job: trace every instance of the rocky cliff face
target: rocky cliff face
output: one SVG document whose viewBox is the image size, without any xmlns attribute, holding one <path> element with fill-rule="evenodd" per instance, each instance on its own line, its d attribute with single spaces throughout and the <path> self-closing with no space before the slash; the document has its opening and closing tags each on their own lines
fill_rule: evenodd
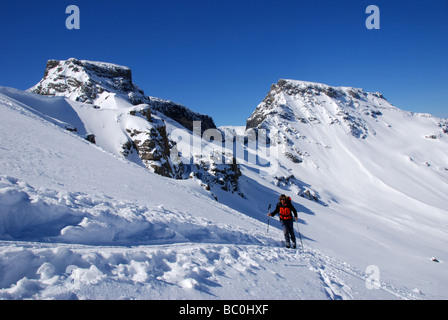
<svg viewBox="0 0 448 320">
<path fill-rule="evenodd" d="M 201 121 L 201 133 L 209 129 L 217 129 L 213 119 L 210 116 L 197 113 L 192 111 L 186 107 L 180 104 L 175 102 L 154 97 L 150 97 L 150 105 L 152 110 L 157 111 L 176 121 L 188 130 L 193 131 L 193 121 Z"/>
<path fill-rule="evenodd" d="M 83 61 L 72 58 L 66 61 L 48 60 L 43 79 L 29 90 L 37 94 L 55 96 L 65 96 L 71 100 L 90 105 L 99 112 L 116 112 L 115 120 L 120 126 L 125 139 L 121 139 L 121 148 L 120 153 L 127 158 L 140 161 L 150 170 L 168 177 L 177 177 L 177 171 L 169 159 L 170 149 L 165 124 L 161 119 L 153 118 L 149 104 L 150 100 L 139 87 L 132 82 L 132 71 L 126 67 L 108 63 Z M 99 135 L 104 136 L 108 133 L 102 132 L 100 126 L 92 128 L 93 133 L 88 136 L 89 141 L 96 141 L 99 145 L 102 142 L 94 136 Z M 138 154 L 138 159 L 132 156 Z M 145 124 L 140 120 L 145 119 Z"/>
</svg>

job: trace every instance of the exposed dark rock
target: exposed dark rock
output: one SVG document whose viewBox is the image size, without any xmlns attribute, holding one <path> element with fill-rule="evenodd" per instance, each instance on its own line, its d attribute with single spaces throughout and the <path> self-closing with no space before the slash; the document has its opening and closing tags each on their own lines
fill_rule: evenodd
<svg viewBox="0 0 448 320">
<path fill-rule="evenodd" d="M 184 106 L 175 102 L 152 97 L 151 100 L 150 105 L 152 109 L 160 112 L 179 123 L 187 129 L 193 132 L 193 121 L 201 121 L 201 133 L 209 129 L 216 129 L 216 125 L 211 117 L 207 115 L 203 115 L 192 111 Z"/>
<path fill-rule="evenodd" d="M 89 134 L 86 136 L 86 140 L 93 144 L 97 144 L 96 143 L 95 135 L 91 134 Z"/>
</svg>

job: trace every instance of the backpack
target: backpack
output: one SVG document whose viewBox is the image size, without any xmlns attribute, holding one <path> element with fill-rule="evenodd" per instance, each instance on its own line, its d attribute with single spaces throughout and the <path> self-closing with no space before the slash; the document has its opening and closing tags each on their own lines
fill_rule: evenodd
<svg viewBox="0 0 448 320">
<path fill-rule="evenodd" d="M 281 220 L 289 220 L 293 219 L 293 215 L 290 208 L 291 208 L 291 197 L 287 196 L 286 195 L 285 207 L 281 206 L 280 207 L 279 209 L 280 217 Z"/>
</svg>

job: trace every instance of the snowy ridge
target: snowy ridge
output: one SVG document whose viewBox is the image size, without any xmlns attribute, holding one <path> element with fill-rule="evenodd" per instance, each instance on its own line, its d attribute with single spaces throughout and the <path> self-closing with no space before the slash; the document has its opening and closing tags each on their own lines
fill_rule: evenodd
<svg viewBox="0 0 448 320">
<path fill-rule="evenodd" d="M 275 90 L 257 111 L 265 117 L 258 125 L 268 124 L 277 135 L 272 141 L 282 150 L 275 159 L 278 169 L 275 174 L 260 176 L 256 164 L 239 159 L 242 175 L 237 182 L 244 197 L 224 191 L 218 194 L 218 203 L 197 179 L 172 180 L 150 172 L 144 167 L 88 142 L 78 134 L 67 130 L 57 115 L 50 103 L 63 107 L 66 103 L 82 109 L 85 104 L 58 97 L 41 97 L 28 93 L 2 88 L 0 92 L 0 133 L 3 139 L 0 150 L 0 299 L 352 299 L 446 299 L 446 273 L 447 208 L 446 137 L 444 120 L 407 113 L 392 106 L 378 95 L 367 96 L 383 105 L 361 104 L 356 97 L 348 98 L 349 89 L 325 89 L 307 93 L 292 86 L 287 90 Z M 296 252 L 283 248 L 279 222 L 271 217 L 267 233 L 267 206 L 275 203 L 280 193 L 291 195 L 299 213 L 299 226 L 305 247 Z M 354 135 L 349 124 L 354 121 L 361 123 L 368 129 L 366 137 Z M 318 201 L 306 197 L 305 189 L 315 193 Z M 167 122 L 168 131 L 176 128 L 175 122 Z M 324 122 L 331 115 L 340 123 Z M 351 102 L 359 102 L 361 107 L 351 108 Z M 301 160 L 294 163 L 289 153 Z M 313 119 L 312 108 L 318 110 Z M 367 110 L 382 112 L 365 114 Z M 239 130 L 244 132 L 244 128 L 222 128 Z M 376 267 L 380 274 L 371 274 Z M 435 256 L 439 262 L 430 261 Z"/>
</svg>

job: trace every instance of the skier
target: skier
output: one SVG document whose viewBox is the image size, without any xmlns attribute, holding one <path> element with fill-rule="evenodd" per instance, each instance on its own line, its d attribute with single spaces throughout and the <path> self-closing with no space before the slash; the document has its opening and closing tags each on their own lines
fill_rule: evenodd
<svg viewBox="0 0 448 320">
<path fill-rule="evenodd" d="M 290 241 L 292 241 L 294 250 L 296 247 L 296 238 L 294 233 L 293 220 L 293 214 L 296 221 L 298 220 L 298 216 L 297 211 L 290 201 L 290 198 L 283 194 L 279 198 L 279 202 L 276 207 L 274 211 L 268 215 L 272 217 L 276 215 L 276 214 L 280 214 L 280 220 L 283 228 L 286 245 L 286 248 L 291 248 Z"/>
</svg>

